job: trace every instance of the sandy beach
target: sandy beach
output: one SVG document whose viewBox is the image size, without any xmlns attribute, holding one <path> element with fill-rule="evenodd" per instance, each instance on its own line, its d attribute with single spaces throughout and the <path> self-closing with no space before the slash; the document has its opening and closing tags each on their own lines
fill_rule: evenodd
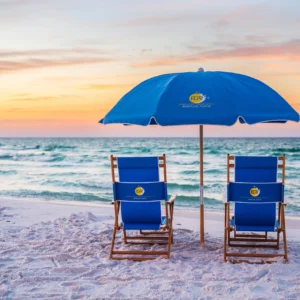
<svg viewBox="0 0 300 300">
<path fill-rule="evenodd" d="M 170 260 L 159 258 L 154 261 L 139 262 L 127 261 L 114 261 L 108 259 L 113 220 L 113 206 L 93 203 L 6 199 L 2 199 L 0 209 L 0 299 L 7 299 L 175 299 L 227 299 L 229 295 L 233 299 L 300 299 L 300 258 L 299 254 L 300 242 L 300 219 L 296 217 L 287 217 L 289 260 L 287 264 L 280 262 L 268 265 L 223 263 L 223 213 L 206 211 L 206 243 L 204 248 L 199 248 L 198 211 L 178 209 L 175 211 L 174 230 L 174 244 L 172 248 Z M 118 238 L 116 247 L 123 248 L 122 240 Z"/>
<path fill-rule="evenodd" d="M 300 300 L 300 0 L 209 0 L 112 1 L 96 0 L 0 0 L 0 77 L 0 300 L 229 300 Z M 158 228 L 164 230 L 163 235 L 151 232 Z"/>
</svg>

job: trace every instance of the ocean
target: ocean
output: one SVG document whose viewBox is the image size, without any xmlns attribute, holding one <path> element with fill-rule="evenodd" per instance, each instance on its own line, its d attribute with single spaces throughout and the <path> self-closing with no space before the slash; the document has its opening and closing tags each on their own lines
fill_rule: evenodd
<svg viewBox="0 0 300 300">
<path fill-rule="evenodd" d="M 169 194 L 177 193 L 176 206 L 193 209 L 199 207 L 199 142 L 197 138 L 0 138 L 0 197 L 40 199 L 46 200 L 77 201 L 87 201 L 108 203 L 112 202 L 112 194 L 111 173 L 109 155 L 124 156 L 148 156 L 166 154 L 167 158 L 168 190 Z M 226 185 L 226 154 L 239 155 L 277 155 L 286 154 L 286 184 L 285 195 L 288 202 L 287 213 L 291 215 L 300 215 L 300 138 L 205 138 L 204 158 L 205 204 L 207 209 L 219 211 L 223 210 L 223 196 Z"/>
</svg>

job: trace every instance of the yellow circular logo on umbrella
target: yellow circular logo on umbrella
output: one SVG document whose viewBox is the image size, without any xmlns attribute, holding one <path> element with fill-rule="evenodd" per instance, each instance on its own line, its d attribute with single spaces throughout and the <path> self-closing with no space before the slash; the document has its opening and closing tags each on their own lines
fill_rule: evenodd
<svg viewBox="0 0 300 300">
<path fill-rule="evenodd" d="M 142 196 L 144 194 L 145 190 L 144 191 L 143 187 L 139 187 L 141 186 L 135 188 L 135 194 L 138 196 Z"/>
<path fill-rule="evenodd" d="M 195 93 L 191 95 L 190 94 L 189 101 L 195 104 L 198 104 L 204 102 L 206 98 L 206 96 L 200 93 Z"/>
<path fill-rule="evenodd" d="M 259 196 L 260 192 L 260 190 L 256 187 L 254 187 L 250 189 L 250 194 L 252 197 L 256 197 Z"/>
</svg>

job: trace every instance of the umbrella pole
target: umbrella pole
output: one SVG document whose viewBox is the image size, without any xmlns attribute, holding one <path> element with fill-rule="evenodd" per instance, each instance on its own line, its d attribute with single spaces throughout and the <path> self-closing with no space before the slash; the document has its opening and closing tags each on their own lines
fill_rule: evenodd
<svg viewBox="0 0 300 300">
<path fill-rule="evenodd" d="M 203 180 L 203 125 L 200 125 L 199 128 L 200 155 L 200 246 L 204 246 L 204 199 Z"/>
</svg>

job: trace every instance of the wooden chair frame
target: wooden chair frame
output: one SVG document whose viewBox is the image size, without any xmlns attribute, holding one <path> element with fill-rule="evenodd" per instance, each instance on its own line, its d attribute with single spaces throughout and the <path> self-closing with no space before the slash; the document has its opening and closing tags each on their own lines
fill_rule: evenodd
<svg viewBox="0 0 300 300">
<path fill-rule="evenodd" d="M 171 244 L 173 243 L 173 226 L 174 202 L 177 196 L 172 196 L 169 201 L 165 201 L 166 225 L 161 225 L 160 230 L 156 231 L 145 231 L 139 230 L 140 235 L 136 236 L 127 236 L 126 230 L 119 223 L 120 201 L 117 200 L 113 202 L 114 208 L 115 219 L 113 232 L 109 259 L 122 260 L 126 259 L 129 260 L 141 261 L 154 259 L 158 256 L 162 256 L 169 259 L 170 257 Z M 124 244 L 147 244 L 151 245 L 158 244 L 162 244 L 167 246 L 167 249 L 164 251 L 123 251 L 114 249 L 115 240 L 117 231 L 123 230 Z M 163 169 L 164 182 L 167 183 L 166 159 L 166 155 L 164 154 L 158 157 L 159 159 L 159 168 Z M 115 169 L 118 168 L 117 163 L 117 158 L 112 155 L 110 156 L 111 164 L 112 182 L 115 183 L 116 182 Z M 139 255 L 133 257 L 132 255 Z"/>
<path fill-rule="evenodd" d="M 225 209 L 224 226 L 224 261 L 226 262 L 228 257 L 233 257 L 235 260 L 230 260 L 232 262 L 245 262 L 252 263 L 248 260 L 237 260 L 236 259 L 241 257 L 258 258 L 267 258 L 283 257 L 287 262 L 288 260 L 286 233 L 285 211 L 284 211 L 286 204 L 284 203 L 278 203 L 278 219 L 280 226 L 276 229 L 277 235 L 276 239 L 268 239 L 268 233 L 263 234 L 238 234 L 234 227 L 230 226 L 230 202 L 224 202 Z M 269 254 L 257 253 L 253 254 L 245 253 L 228 252 L 228 247 L 263 248 L 270 248 L 279 249 L 280 237 L 281 232 L 283 235 L 284 254 Z M 227 183 L 231 182 L 230 181 L 230 170 L 235 167 L 233 160 L 236 158 L 227 154 Z M 281 155 L 283 156 L 278 157 L 278 168 L 282 170 L 282 183 L 285 184 L 285 155 Z M 256 263 L 269 263 L 274 261 L 262 261 Z M 233 237 L 230 235 L 233 231 Z"/>
</svg>

